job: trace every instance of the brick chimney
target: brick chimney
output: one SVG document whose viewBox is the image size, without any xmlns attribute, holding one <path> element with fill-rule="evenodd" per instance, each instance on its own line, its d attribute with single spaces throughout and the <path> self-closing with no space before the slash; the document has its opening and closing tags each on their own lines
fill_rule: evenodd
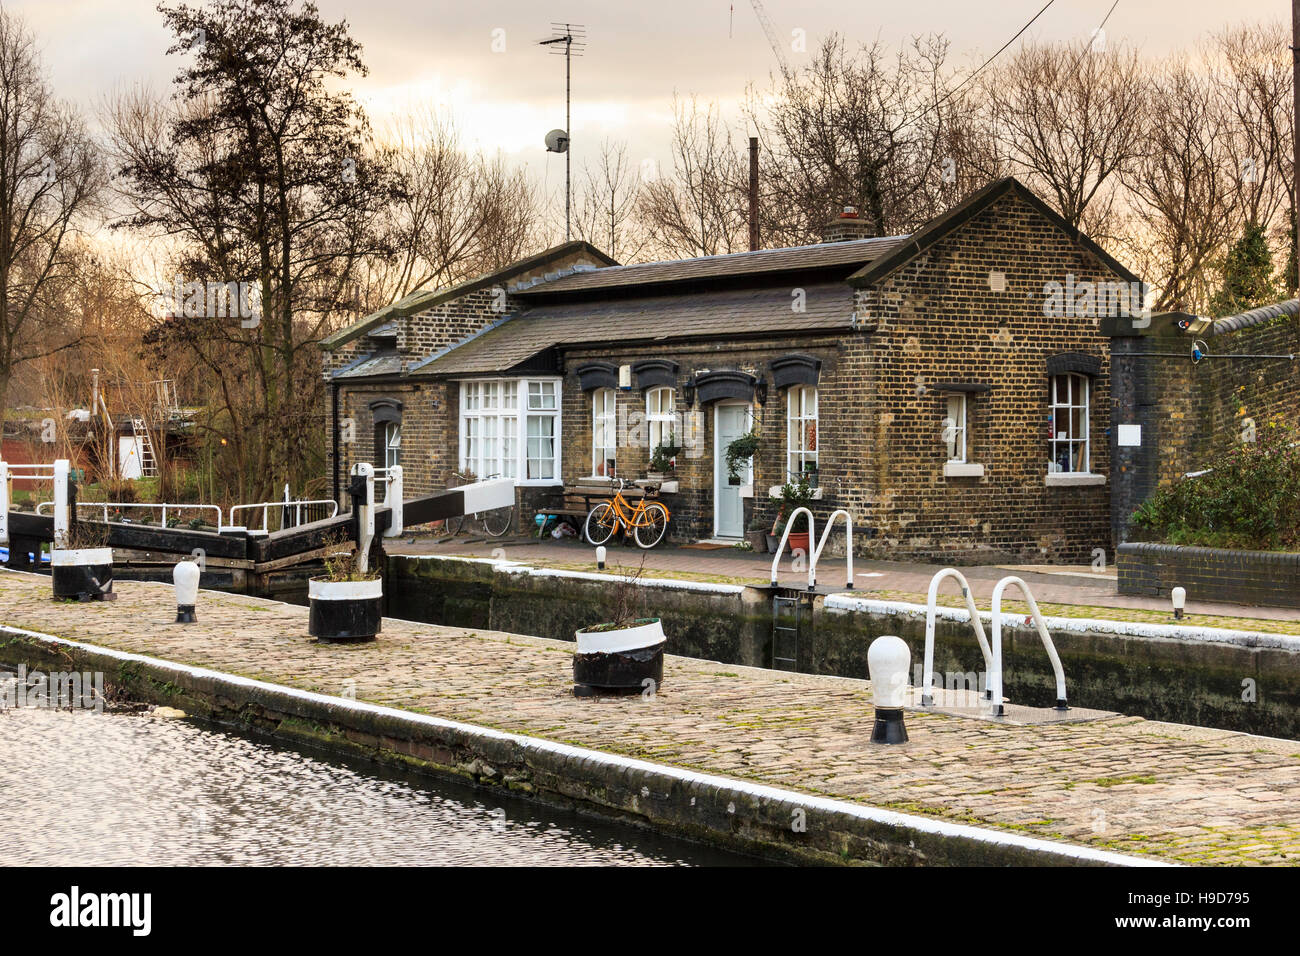
<svg viewBox="0 0 1300 956">
<path fill-rule="evenodd" d="M 869 219 L 861 216 L 855 206 L 845 206 L 839 214 L 828 221 L 823 228 L 822 242 L 829 243 L 875 237 L 877 231 Z"/>
</svg>

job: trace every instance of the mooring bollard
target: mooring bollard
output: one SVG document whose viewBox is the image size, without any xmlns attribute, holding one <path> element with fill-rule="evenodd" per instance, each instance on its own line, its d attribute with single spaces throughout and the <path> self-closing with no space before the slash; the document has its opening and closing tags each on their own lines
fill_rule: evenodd
<svg viewBox="0 0 1300 956">
<path fill-rule="evenodd" d="M 194 623 L 196 619 L 195 611 L 201 570 L 195 561 L 181 561 L 174 566 L 173 575 L 177 605 L 176 623 Z"/>
<path fill-rule="evenodd" d="M 1183 619 L 1186 598 L 1186 590 L 1182 587 L 1174 587 L 1171 592 L 1171 598 L 1175 619 Z"/>
<path fill-rule="evenodd" d="M 607 552 L 605 546 L 598 546 L 596 549 L 596 559 L 598 570 L 605 570 Z"/>
<path fill-rule="evenodd" d="M 911 657 L 908 645 L 897 636 L 883 635 L 872 641 L 868 651 L 868 668 L 873 687 L 875 718 L 871 739 L 871 743 L 898 744 L 908 741 L 903 715 Z"/>
</svg>

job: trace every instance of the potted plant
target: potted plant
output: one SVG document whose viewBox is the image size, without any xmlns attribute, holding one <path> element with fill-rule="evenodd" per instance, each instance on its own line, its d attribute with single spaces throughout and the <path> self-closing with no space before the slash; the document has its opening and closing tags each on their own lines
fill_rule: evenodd
<svg viewBox="0 0 1300 956">
<path fill-rule="evenodd" d="M 768 551 L 769 525 L 761 519 L 755 518 L 751 523 L 745 537 L 755 553 L 763 553 Z"/>
<path fill-rule="evenodd" d="M 573 659 L 574 695 L 580 697 L 594 696 L 598 693 L 636 693 L 648 688 L 656 689 L 661 685 L 663 676 L 663 654 L 666 641 L 659 618 L 649 617 L 645 609 L 645 594 L 638 582 L 644 567 L 644 556 L 640 568 L 634 573 L 621 576 L 613 588 L 614 610 L 611 620 L 575 632 L 577 647 Z"/>
<path fill-rule="evenodd" d="M 326 554 L 324 575 L 309 579 L 309 633 L 322 643 L 371 641 L 380 632 L 382 621 L 382 578 L 378 570 L 369 570 L 362 555 L 350 549 Z"/>
<path fill-rule="evenodd" d="M 650 460 L 647 477 L 653 480 L 662 480 L 671 475 L 675 470 L 675 458 L 682 448 L 676 444 L 674 432 L 670 431 L 668 438 L 655 448 Z"/>
<path fill-rule="evenodd" d="M 724 451 L 729 478 L 734 481 L 740 478 L 740 468 L 743 463 L 751 461 L 761 446 L 761 441 L 756 431 L 752 431 L 731 441 Z"/>
<path fill-rule="evenodd" d="M 773 535 L 779 536 L 783 531 L 786 523 L 799 507 L 809 508 L 814 498 L 815 490 L 810 481 L 809 472 L 801 472 L 797 477 L 786 482 L 782 487 L 780 492 L 782 504 L 773 527 Z M 808 522 L 809 530 L 797 531 L 791 530 L 787 540 L 790 550 L 801 550 L 808 555 L 810 548 L 810 522 Z"/>
<path fill-rule="evenodd" d="M 57 546 L 51 549 L 51 572 L 53 597 L 57 600 L 112 600 L 117 597 L 112 591 L 113 566 L 113 550 L 108 545 L 109 528 L 106 524 L 73 520 L 62 547 Z"/>
</svg>

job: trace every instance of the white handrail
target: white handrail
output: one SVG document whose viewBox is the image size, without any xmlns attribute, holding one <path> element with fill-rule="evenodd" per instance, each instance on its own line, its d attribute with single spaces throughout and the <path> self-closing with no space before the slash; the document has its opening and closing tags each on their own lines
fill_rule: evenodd
<svg viewBox="0 0 1300 956">
<path fill-rule="evenodd" d="M 810 588 L 815 587 L 815 576 L 816 566 L 823 549 L 829 538 L 837 517 L 843 515 L 846 528 L 846 551 L 847 589 L 852 589 L 854 585 L 852 540 L 852 519 L 848 511 L 844 509 L 836 509 L 828 518 L 821 537 L 811 557 L 810 569 Z"/>
<path fill-rule="evenodd" d="M 210 511 L 216 514 L 215 525 L 219 530 L 224 527 L 221 509 L 218 505 L 199 503 L 117 502 L 77 501 L 76 508 L 96 508 L 101 510 L 102 520 L 106 523 L 111 522 L 108 513 L 110 508 L 122 510 L 141 509 L 153 511 L 161 510 L 160 521 L 161 527 L 166 528 L 169 508 L 174 512 L 185 511 Z M 55 504 L 51 500 L 37 504 L 36 514 L 44 514 L 44 509 Z"/>
<path fill-rule="evenodd" d="M 986 680 L 986 698 L 991 692 L 991 675 L 994 668 L 994 660 L 969 583 L 960 571 L 952 567 L 942 569 L 932 577 L 928 591 L 922 690 L 922 706 L 932 706 L 934 702 L 933 687 L 933 666 L 936 620 L 937 596 L 939 584 L 947 578 L 955 578 L 959 583 L 976 637 L 985 661 L 986 671 L 990 676 Z"/>
<path fill-rule="evenodd" d="M 1068 710 L 1064 673 L 1060 659 L 1035 600 L 1027 584 L 1020 577 L 1008 576 L 1001 579 L 994 588 L 992 602 L 993 640 L 993 662 L 989 683 L 993 704 L 993 715 L 998 716 L 1005 714 L 1002 699 L 1001 600 L 1005 587 L 1011 583 L 1017 586 L 1028 604 L 1038 632 L 1046 650 L 1053 668 L 1056 682 L 1057 700 L 1055 710 Z"/>
<path fill-rule="evenodd" d="M 70 463 L 67 459 L 58 459 L 51 463 L 7 463 L 0 460 L 0 543 L 7 544 L 9 540 L 8 517 L 10 506 L 8 485 L 13 471 L 30 471 L 34 473 L 17 476 L 26 479 L 52 479 L 54 492 L 53 545 L 56 549 L 66 547 L 70 524 L 68 504 L 69 493 Z"/>
<path fill-rule="evenodd" d="M 327 517 L 332 518 L 338 514 L 338 503 L 332 499 L 293 499 L 243 504 L 231 506 L 229 513 L 229 522 L 222 527 L 245 527 L 236 521 L 236 512 L 262 509 L 262 532 L 268 532 L 270 509 L 290 507 L 295 509 L 295 525 L 302 523 L 302 508 L 313 506 L 328 506 L 330 510 Z"/>
<path fill-rule="evenodd" d="M 796 517 L 801 513 L 807 515 L 809 528 L 809 547 L 816 538 L 815 529 L 815 520 L 811 511 L 806 507 L 801 506 L 793 511 L 787 520 L 784 528 L 778 549 L 772 563 L 770 577 L 772 586 L 776 587 L 778 583 L 778 567 Z M 810 590 L 815 587 L 815 568 L 810 561 L 808 572 L 808 585 Z"/>
</svg>

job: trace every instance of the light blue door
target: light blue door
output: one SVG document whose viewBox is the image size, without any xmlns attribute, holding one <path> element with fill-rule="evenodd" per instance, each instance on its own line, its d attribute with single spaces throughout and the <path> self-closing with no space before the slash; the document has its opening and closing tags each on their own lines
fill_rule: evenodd
<svg viewBox="0 0 1300 956">
<path fill-rule="evenodd" d="M 742 467 L 737 478 L 729 477 L 725 456 L 725 450 L 730 442 L 748 433 L 751 426 L 751 414 L 749 405 L 733 404 L 720 404 L 715 406 L 714 481 L 715 535 L 721 538 L 743 538 L 743 503 L 740 494 L 742 486 L 750 484 L 750 470 L 748 466 Z"/>
</svg>

